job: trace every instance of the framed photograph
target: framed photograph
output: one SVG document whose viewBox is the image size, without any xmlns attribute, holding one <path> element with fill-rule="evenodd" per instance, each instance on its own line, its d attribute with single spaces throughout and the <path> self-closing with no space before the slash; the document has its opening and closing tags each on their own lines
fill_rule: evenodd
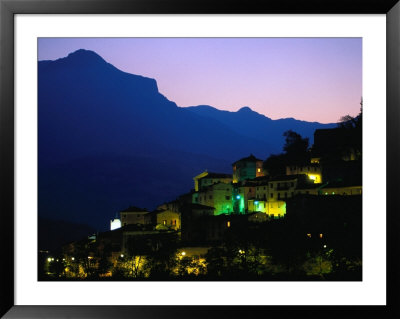
<svg viewBox="0 0 400 319">
<path fill-rule="evenodd" d="M 400 6 L 396 1 L 349 1 L 343 5 L 333 1 L 292 1 L 225 5 L 178 1 L 29 1 L 1 1 L 1 102 L 0 106 L 2 210 L 1 314 L 6 318 L 121 317 L 233 317 L 262 314 L 307 316 L 311 313 L 336 318 L 371 314 L 387 319 L 399 315 L 395 244 L 399 241 L 396 192 L 398 154 Z"/>
</svg>

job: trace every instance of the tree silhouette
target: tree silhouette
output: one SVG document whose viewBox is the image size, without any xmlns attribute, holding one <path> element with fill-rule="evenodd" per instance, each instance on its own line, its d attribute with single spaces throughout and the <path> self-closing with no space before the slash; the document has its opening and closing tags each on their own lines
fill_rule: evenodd
<svg viewBox="0 0 400 319">
<path fill-rule="evenodd" d="M 283 149 L 285 151 L 289 164 L 304 164 L 308 163 L 309 155 L 308 150 L 309 142 L 309 138 L 302 138 L 301 135 L 291 130 L 287 130 L 283 135 L 285 136 L 285 143 Z"/>
<path fill-rule="evenodd" d="M 268 175 L 273 176 L 286 175 L 286 165 L 304 165 L 309 163 L 310 159 L 310 153 L 308 152 L 309 140 L 308 138 L 304 138 L 299 134 L 291 130 L 286 131 L 282 134 L 285 138 L 285 143 L 283 147 L 283 153 L 277 155 L 273 154 L 271 155 L 264 161 L 263 166 L 264 171 L 266 171 Z"/>
</svg>

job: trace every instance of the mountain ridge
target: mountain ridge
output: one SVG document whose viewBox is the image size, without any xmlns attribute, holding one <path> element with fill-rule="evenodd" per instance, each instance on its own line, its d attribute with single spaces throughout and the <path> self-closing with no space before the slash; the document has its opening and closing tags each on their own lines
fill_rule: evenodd
<svg viewBox="0 0 400 319">
<path fill-rule="evenodd" d="M 78 50 L 59 60 L 38 62 L 38 106 L 39 214 L 45 217 L 53 217 L 88 223 L 98 228 L 104 227 L 120 207 L 127 204 L 152 208 L 165 201 L 171 200 L 192 188 L 193 177 L 206 169 L 230 173 L 232 162 L 251 153 L 263 159 L 282 150 L 284 131 L 291 129 L 310 138 L 316 128 L 329 127 L 325 125 L 293 120 L 273 120 L 246 107 L 236 112 L 220 111 L 210 106 L 207 110 L 179 106 L 159 92 L 156 80 L 122 71 L 107 62 L 96 53 L 88 50 Z"/>
</svg>

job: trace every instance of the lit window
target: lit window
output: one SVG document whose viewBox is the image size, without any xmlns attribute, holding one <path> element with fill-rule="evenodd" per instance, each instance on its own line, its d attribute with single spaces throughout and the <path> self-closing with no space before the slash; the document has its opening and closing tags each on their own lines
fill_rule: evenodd
<svg viewBox="0 0 400 319">
<path fill-rule="evenodd" d="M 168 220 L 163 220 L 163 225 L 166 225 L 167 221 Z"/>
<path fill-rule="evenodd" d="M 307 235 L 310 239 L 311 237 L 311 233 L 308 233 Z"/>
<path fill-rule="evenodd" d="M 261 169 L 259 167 L 257 171 L 260 172 L 261 172 Z"/>
<path fill-rule="evenodd" d="M 323 234 L 322 233 L 318 235 L 320 236 L 318 237 L 323 238 Z"/>
<path fill-rule="evenodd" d="M 229 228 L 231 225 L 230 221 L 227 221 L 227 227 Z"/>
</svg>

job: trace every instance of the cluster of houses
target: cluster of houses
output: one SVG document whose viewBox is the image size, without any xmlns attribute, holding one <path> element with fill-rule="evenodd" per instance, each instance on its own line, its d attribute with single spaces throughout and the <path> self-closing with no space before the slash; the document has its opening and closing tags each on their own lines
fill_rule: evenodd
<svg viewBox="0 0 400 319">
<path fill-rule="evenodd" d="M 205 171 L 193 178 L 194 188 L 189 192 L 180 196 L 176 200 L 161 204 L 153 211 L 131 206 L 119 212 L 119 217 L 110 221 L 111 230 L 94 235 L 85 239 L 67 244 L 63 246 L 63 257 L 73 265 L 79 256 L 84 256 L 82 260 L 89 263 L 108 247 L 111 259 L 115 265 L 129 255 L 132 241 L 137 242 L 141 239 L 156 247 L 163 246 L 163 240 L 171 234 L 179 239 L 179 256 L 185 256 L 200 260 L 210 248 L 222 243 L 228 230 L 237 227 L 256 228 L 276 219 L 286 219 L 285 215 L 297 214 L 308 218 L 329 212 L 335 214 L 342 211 L 351 212 L 353 203 L 359 200 L 362 192 L 360 159 L 356 150 L 343 148 L 335 137 L 336 131 L 317 130 L 314 135 L 314 144 L 311 150 L 310 162 L 305 165 L 290 165 L 286 167 L 286 174 L 279 176 L 272 176 L 263 170 L 263 161 L 252 155 L 239 159 L 232 164 L 232 174 Z M 333 161 L 325 161 L 333 154 L 338 154 L 338 149 L 347 150 Z M 319 225 L 315 230 L 322 239 L 323 227 Z M 307 232 L 307 236 L 311 236 L 311 227 Z M 340 137 L 340 141 L 346 140 Z"/>
<path fill-rule="evenodd" d="M 130 234 L 135 230 L 140 233 L 144 231 L 152 232 L 173 231 L 179 232 L 181 239 L 189 243 L 210 242 L 221 240 L 225 232 L 233 223 L 246 221 L 255 222 L 262 222 L 272 219 L 283 218 L 286 214 L 286 204 L 287 200 L 298 195 L 313 195 L 324 196 L 347 195 L 360 195 L 362 191 L 361 182 L 334 180 L 324 180 L 323 168 L 320 162 L 320 157 L 312 156 L 310 162 L 306 165 L 292 165 L 286 167 L 286 174 L 281 176 L 270 176 L 263 171 L 263 160 L 251 155 L 236 161 L 232 164 L 232 174 L 218 173 L 205 171 L 194 177 L 194 189 L 190 192 L 179 197 L 175 200 L 158 206 L 156 210 L 150 212 L 144 209 L 132 206 L 121 211 L 119 219 L 111 220 L 111 230 L 122 228 L 126 230 L 131 229 Z M 331 139 L 332 134 L 328 134 L 323 130 L 316 130 L 314 139 L 323 143 L 325 148 L 327 143 L 321 136 L 327 136 Z M 349 161 L 354 160 L 355 156 L 347 154 L 344 160 Z M 318 145 L 314 145 L 313 150 L 318 149 Z M 314 151 L 314 156 L 319 154 Z"/>
</svg>

